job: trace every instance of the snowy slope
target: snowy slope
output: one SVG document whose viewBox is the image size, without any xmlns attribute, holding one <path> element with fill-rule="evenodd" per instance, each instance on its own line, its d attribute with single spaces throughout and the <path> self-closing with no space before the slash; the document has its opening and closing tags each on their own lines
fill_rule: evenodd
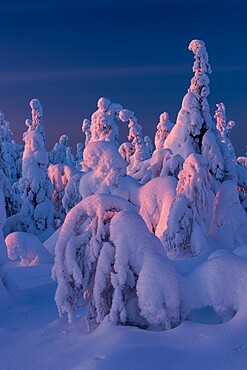
<svg viewBox="0 0 247 370">
<path fill-rule="evenodd" d="M 194 321 L 186 321 L 176 328 L 168 331 L 156 332 L 142 330 L 135 327 L 125 327 L 112 325 L 107 319 L 93 332 L 88 332 L 82 315 L 70 326 L 65 319 L 59 319 L 54 299 L 56 285 L 50 278 L 51 265 L 43 265 L 28 267 L 20 267 L 15 263 L 11 262 L 6 268 L 14 281 L 23 293 L 23 297 L 16 303 L 7 307 L 1 307 L 0 324 L 1 369 L 5 370 L 16 369 L 20 370 L 59 369 L 81 369 L 85 370 L 100 369 L 111 370 L 120 369 L 218 369 L 247 369 L 247 334 L 246 329 L 247 315 L 236 315 L 232 320 L 222 324 L 213 324 L 218 322 L 216 314 L 209 309 L 205 309 L 201 312 L 195 312 L 190 316 Z M 195 321 L 204 321 L 204 324 Z"/>
</svg>

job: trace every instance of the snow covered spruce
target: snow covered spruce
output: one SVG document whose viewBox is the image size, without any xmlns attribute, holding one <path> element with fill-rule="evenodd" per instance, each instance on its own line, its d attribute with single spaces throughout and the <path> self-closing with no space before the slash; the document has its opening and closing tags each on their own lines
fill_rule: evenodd
<svg viewBox="0 0 247 370">
<path fill-rule="evenodd" d="M 52 229 L 54 225 L 54 208 L 50 200 L 53 192 L 53 188 L 49 179 L 47 170 L 48 164 L 48 157 L 45 148 L 45 138 L 44 129 L 42 121 L 42 116 L 43 112 L 39 100 L 33 99 L 30 103 L 32 111 L 32 121 L 28 120 L 26 122 L 28 129 L 26 133 L 24 133 L 23 138 L 25 142 L 25 147 L 23 155 L 22 172 L 22 177 L 20 180 L 20 187 L 23 198 L 23 202 L 21 210 L 21 220 L 19 226 L 19 231 L 26 231 L 37 235 L 42 233 L 48 229 Z"/>
<path fill-rule="evenodd" d="M 135 324 L 143 327 L 154 326 L 165 329 L 169 329 L 179 323 L 180 319 L 179 306 L 180 302 L 178 274 L 167 258 L 159 239 L 149 232 L 144 222 L 129 202 L 119 197 L 103 194 L 98 194 L 87 198 L 82 201 L 69 212 L 63 225 L 56 246 L 56 253 L 53 277 L 57 280 L 58 284 L 55 298 L 60 314 L 67 313 L 70 322 L 73 318 L 77 308 L 86 304 L 88 305 L 88 321 L 94 320 L 100 324 L 107 314 L 112 322 L 120 324 Z"/>
</svg>

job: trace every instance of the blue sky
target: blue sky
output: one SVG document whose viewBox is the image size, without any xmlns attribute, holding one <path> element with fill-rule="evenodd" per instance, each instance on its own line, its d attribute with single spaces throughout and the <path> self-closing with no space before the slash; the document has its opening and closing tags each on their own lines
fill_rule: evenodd
<svg viewBox="0 0 247 370">
<path fill-rule="evenodd" d="M 171 120 L 175 121 L 182 99 L 188 88 L 192 74 L 193 54 L 187 49 L 190 41 L 195 38 L 205 40 L 212 69 L 209 100 L 212 113 L 214 113 L 216 103 L 223 101 L 226 105 L 228 118 L 235 120 L 237 124 L 232 133 L 232 139 L 238 154 L 244 154 L 247 141 L 246 119 L 247 115 L 247 5 L 245 1 L 236 0 L 206 1 L 152 1 L 148 0 L 136 1 L 99 0 L 77 1 L 10 1 L 0 1 L 0 43 L 1 47 L 0 70 L 0 107 L 10 122 L 16 138 L 20 143 L 25 126 L 23 121 L 30 116 L 29 100 L 34 97 L 39 98 L 43 106 L 48 149 L 52 146 L 61 134 L 68 133 L 72 145 L 84 140 L 81 131 L 81 119 L 89 117 L 95 109 L 97 98 L 104 96 L 134 111 L 143 127 L 144 134 L 154 135 L 160 113 L 166 111 L 170 114 Z M 121 139 L 124 140 L 127 132 L 126 126 L 120 126 Z"/>
</svg>

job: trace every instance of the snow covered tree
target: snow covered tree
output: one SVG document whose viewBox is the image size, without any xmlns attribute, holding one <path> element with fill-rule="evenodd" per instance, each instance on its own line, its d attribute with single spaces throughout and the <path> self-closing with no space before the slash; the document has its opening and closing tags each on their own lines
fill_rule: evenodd
<svg viewBox="0 0 247 370">
<path fill-rule="evenodd" d="M 68 144 L 68 136 L 66 135 L 61 135 L 59 139 L 59 142 L 54 145 L 54 147 L 49 154 L 49 162 L 52 164 L 67 164 L 66 151 Z"/>
<path fill-rule="evenodd" d="M 83 155 L 84 147 L 83 143 L 77 143 L 77 151 L 75 165 L 75 169 L 79 171 L 83 170 L 82 169 Z"/>
<path fill-rule="evenodd" d="M 14 161 L 13 152 L 14 150 L 12 140 L 12 136 L 13 134 L 11 130 L 10 131 L 10 126 L 9 122 L 5 120 L 5 116 L 3 112 L 0 111 L 0 144 L 1 146 L 0 151 L 1 149 L 0 156 L 0 167 L 3 171 L 6 176 L 9 180 L 11 184 L 12 185 L 16 180 L 15 166 Z"/>
<path fill-rule="evenodd" d="M 150 157 L 152 156 L 154 150 L 153 143 L 150 137 L 149 136 L 145 136 L 144 139 L 144 141 L 148 149 Z"/>
<path fill-rule="evenodd" d="M 4 194 L 2 188 L 2 183 L 1 181 L 0 190 L 0 211 L 1 215 L 0 220 L 0 284 L 2 283 L 3 275 L 3 266 L 4 266 L 7 255 L 6 250 L 6 246 L 4 240 L 2 229 L 5 224 L 6 220 L 5 204 L 4 199 Z"/>
<path fill-rule="evenodd" d="M 72 168 L 74 168 L 75 160 L 74 155 L 72 153 L 72 149 L 69 145 L 66 149 L 66 164 Z"/>
<path fill-rule="evenodd" d="M 119 150 L 119 152 L 122 157 L 126 162 L 128 164 L 130 163 L 130 159 L 133 154 L 134 154 L 135 150 L 135 149 L 132 143 L 128 142 L 125 142 L 121 144 L 118 150 Z"/>
<path fill-rule="evenodd" d="M 83 199 L 88 196 L 93 194 L 97 192 L 104 193 L 108 194 L 118 190 L 120 179 L 126 175 L 126 164 L 118 152 L 116 146 L 112 143 L 104 141 L 96 142 L 89 143 L 85 148 L 84 153 L 84 162 L 87 167 L 92 170 L 86 174 L 81 178 L 80 185 L 80 193 Z"/>
<path fill-rule="evenodd" d="M 32 99 L 30 102 L 31 111 L 31 115 L 32 119 L 30 123 L 30 130 L 38 130 L 42 136 L 43 137 L 44 145 L 45 143 L 45 135 L 43 123 L 43 109 L 38 99 Z"/>
<path fill-rule="evenodd" d="M 228 179 L 236 179 L 236 172 L 228 149 L 220 140 L 220 136 L 215 124 L 211 118 L 207 97 L 209 94 L 209 80 L 208 76 L 211 72 L 211 68 L 208 61 L 208 56 L 204 42 L 200 40 L 192 40 L 188 48 L 194 53 L 194 63 L 193 67 L 194 77 L 192 78 L 190 87 L 182 102 L 182 108 L 178 114 L 177 121 L 174 127 L 165 142 L 165 147 L 171 149 L 174 154 L 179 154 L 185 159 L 192 153 L 198 153 L 203 155 L 209 170 L 213 176 L 214 181 L 213 183 L 214 191 L 216 192 L 218 183 Z"/>
<path fill-rule="evenodd" d="M 8 301 L 10 297 L 10 295 L 14 294 L 17 289 L 14 285 L 10 279 L 8 275 L 4 270 L 4 266 L 6 262 L 7 258 L 7 251 L 2 230 L 3 227 L 6 221 L 5 205 L 4 194 L 2 188 L 2 184 L 0 181 L 0 216 L 1 214 L 0 221 L 0 302 L 3 303 Z"/>
<path fill-rule="evenodd" d="M 107 98 L 102 97 L 98 100 L 97 105 L 98 109 L 92 115 L 91 120 L 91 124 L 90 128 L 91 134 L 90 142 L 99 141 L 106 141 L 113 142 L 118 148 L 118 140 L 119 130 L 116 121 L 118 118 L 118 114 L 122 107 L 119 103 L 113 103 Z M 86 122 L 85 125 L 86 128 Z"/>
<path fill-rule="evenodd" d="M 6 216 L 9 217 L 19 212 L 20 208 L 20 202 L 17 195 L 16 195 L 14 190 L 11 186 L 11 184 L 9 180 L 1 169 L 0 170 L 0 181 L 2 190 L 4 194 L 5 200 L 5 208 Z"/>
<path fill-rule="evenodd" d="M 53 228 L 54 220 L 54 208 L 50 200 L 53 191 L 52 186 L 47 174 L 48 158 L 45 148 L 44 137 L 45 139 L 44 129 L 42 121 L 42 108 L 40 103 L 37 99 L 33 99 L 30 103 L 32 110 L 32 118 L 34 121 L 29 121 L 25 123 L 28 125 L 28 131 L 23 136 L 25 143 L 25 147 L 23 157 L 22 172 L 23 176 L 20 180 L 20 189 L 23 195 L 23 202 L 21 210 L 21 222 L 19 226 L 19 231 L 26 231 L 38 235 L 42 233 L 49 228 Z"/>
<path fill-rule="evenodd" d="M 88 143 L 89 143 L 91 139 L 91 134 L 92 136 L 91 132 L 90 127 L 91 129 L 91 124 L 90 120 L 86 119 L 84 119 L 82 123 L 82 131 L 85 135 L 85 147 L 86 147 Z"/>
<path fill-rule="evenodd" d="M 211 221 L 214 196 L 211 190 L 211 176 L 208 171 L 204 160 L 202 156 L 198 154 L 192 154 L 188 156 L 183 165 L 183 169 L 178 176 L 177 194 L 170 211 L 167 222 L 167 227 L 161 239 L 168 255 L 170 259 L 178 259 L 190 256 L 197 255 L 201 252 L 203 246 L 198 243 L 198 235 L 202 234 L 207 232 Z"/>
<path fill-rule="evenodd" d="M 55 212 L 55 217 L 57 225 L 55 226 L 60 226 L 60 223 L 63 222 L 66 214 L 64 207 L 63 209 L 62 200 L 65 192 L 65 188 L 68 182 L 72 177 L 74 173 L 71 167 L 67 165 L 61 164 L 58 164 L 54 165 L 50 165 L 48 169 L 48 175 L 51 182 L 54 190 L 52 195 L 51 200 L 54 206 Z"/>
<path fill-rule="evenodd" d="M 119 113 L 119 118 L 120 118 L 122 122 L 129 122 L 128 124 L 129 132 L 128 136 L 128 140 L 130 140 L 133 146 L 135 151 L 134 153 L 130 158 L 130 162 L 127 169 L 127 173 L 131 175 L 135 172 L 135 168 L 139 163 L 140 162 L 150 158 L 150 153 L 144 141 L 142 133 L 142 128 L 137 119 L 133 111 L 126 109 L 122 109 Z"/>
<path fill-rule="evenodd" d="M 133 171 L 132 177 L 142 184 L 146 184 L 150 180 L 160 176 L 173 176 L 177 178 L 179 173 L 182 168 L 183 162 L 184 162 L 183 158 L 179 155 L 173 155 L 170 149 L 161 149 L 154 152 L 151 158 L 140 162 L 138 164 L 135 168 L 135 172 Z"/>
<path fill-rule="evenodd" d="M 64 190 L 64 194 L 62 200 L 62 204 L 66 214 L 77 204 L 82 200 L 82 197 L 79 191 L 79 186 L 81 178 L 84 174 L 85 173 L 81 172 L 79 173 L 74 175 L 69 179 L 67 184 Z"/>
<path fill-rule="evenodd" d="M 73 320 L 77 307 L 88 305 L 88 322 L 92 320 L 101 323 L 108 314 L 109 320 L 116 324 L 129 324 L 144 327 L 157 327 L 161 329 L 169 329 L 177 325 L 180 320 L 180 297 L 178 276 L 172 264 L 167 260 L 162 246 L 159 240 L 147 230 L 146 225 L 130 204 L 121 198 L 103 194 L 97 194 L 83 200 L 69 212 L 63 225 L 56 245 L 55 262 L 53 270 L 53 277 L 58 283 L 55 298 L 60 315 L 67 312 L 69 321 Z"/>
<path fill-rule="evenodd" d="M 231 181 L 225 181 L 220 187 L 216 195 L 213 208 L 213 216 L 211 225 L 210 230 L 210 235 L 218 244 L 222 248 L 234 249 L 242 245 L 247 244 L 247 218 L 246 213 L 242 207 L 239 200 L 237 188 L 236 183 Z"/>
<path fill-rule="evenodd" d="M 241 156 L 243 157 L 238 157 L 236 161 L 236 170 L 238 179 L 237 182 L 238 190 L 239 194 L 239 198 L 241 203 L 245 210 L 247 210 L 247 157 L 245 157 Z"/>
<path fill-rule="evenodd" d="M 194 204 L 195 208 L 200 219 L 200 224 L 208 227 L 211 221 L 212 217 L 212 208 L 214 199 L 214 195 L 211 189 L 212 176 L 210 174 L 206 166 L 205 160 L 201 155 L 197 154 L 191 154 L 184 162 L 182 171 L 179 173 L 178 178 L 177 194 L 185 196 L 188 199 Z"/>
<path fill-rule="evenodd" d="M 174 127 L 174 123 L 172 123 L 169 119 L 169 114 L 166 112 L 165 112 L 161 114 L 159 118 L 159 122 L 157 126 L 157 130 L 155 136 L 155 149 L 156 151 L 164 148 L 164 144 L 166 139 L 170 133 L 173 127 Z"/>
<path fill-rule="evenodd" d="M 19 173 L 19 169 L 20 157 L 21 155 L 19 146 L 12 140 L 12 133 L 9 122 L 5 120 L 3 112 L 0 112 L 0 169 L 3 173 L 4 177 L 4 191 L 5 197 L 6 211 L 7 217 L 19 212 L 19 203 L 15 197 L 15 193 L 11 188 L 14 182 L 18 180 Z M 6 183 L 9 182 L 9 184 Z"/>
<path fill-rule="evenodd" d="M 222 103 L 218 103 L 220 104 L 216 104 L 217 108 L 214 118 L 216 119 L 217 123 L 216 127 L 219 131 L 221 135 L 221 141 L 226 144 L 229 150 L 232 159 L 235 159 L 236 157 L 233 145 L 229 137 L 230 136 L 230 132 L 235 125 L 236 125 L 234 121 L 231 121 L 227 122 L 225 105 Z"/>
</svg>

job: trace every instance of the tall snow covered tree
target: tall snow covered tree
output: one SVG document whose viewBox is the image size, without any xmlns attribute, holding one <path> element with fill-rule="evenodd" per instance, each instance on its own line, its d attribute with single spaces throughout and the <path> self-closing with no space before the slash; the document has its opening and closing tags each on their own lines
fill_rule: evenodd
<svg viewBox="0 0 247 370">
<path fill-rule="evenodd" d="M 77 307 L 88 305 L 88 319 L 100 324 L 108 314 L 109 320 L 116 324 L 129 324 L 144 327 L 156 327 L 162 329 L 169 329 L 177 325 L 180 320 L 180 296 L 178 276 L 173 266 L 167 259 L 159 239 L 149 232 L 143 220 L 129 203 L 122 198 L 104 194 L 97 194 L 83 200 L 69 212 L 62 227 L 56 246 L 55 263 L 53 270 L 53 278 L 57 280 L 58 285 L 55 297 L 60 315 L 67 313 L 70 322 L 74 318 Z"/>
<path fill-rule="evenodd" d="M 37 130 L 38 128 L 39 133 L 42 135 L 44 144 L 45 144 L 45 135 L 43 123 L 43 109 L 38 99 L 32 99 L 30 102 L 31 111 L 31 115 L 32 119 L 31 121 L 30 130 Z"/>
<path fill-rule="evenodd" d="M 54 208 L 50 200 L 53 192 L 53 189 L 47 173 L 48 161 L 48 157 L 45 148 L 45 135 L 42 120 L 42 108 L 40 103 L 36 98 L 30 101 L 30 106 L 32 110 L 32 121 L 26 121 L 29 130 L 22 136 L 25 142 L 25 147 L 23 156 L 22 173 L 22 177 L 20 180 L 20 186 L 23 196 L 23 204 L 21 210 L 21 222 L 18 228 L 22 231 L 26 231 L 37 235 L 42 233 L 46 230 L 53 227 L 54 223 Z"/>
<path fill-rule="evenodd" d="M 157 130 L 155 136 L 155 150 L 159 150 L 164 148 L 164 143 L 171 131 L 174 126 L 174 122 L 173 124 L 169 119 L 169 114 L 166 112 L 165 112 L 161 114 L 159 118 L 159 122 L 157 126 Z"/>
<path fill-rule="evenodd" d="M 190 87 L 182 102 L 182 107 L 178 114 L 177 121 L 174 127 L 165 142 L 165 147 L 171 149 L 174 154 L 179 154 L 185 159 L 190 153 L 198 153 L 203 155 L 209 170 L 215 179 L 214 184 L 215 192 L 217 189 L 217 183 L 228 179 L 232 179 L 236 180 L 236 172 L 227 146 L 221 143 L 220 136 L 215 124 L 210 114 L 207 97 L 210 93 L 209 86 L 209 79 L 208 74 L 212 73 L 208 60 L 208 56 L 204 42 L 200 40 L 194 40 L 189 44 L 189 48 L 194 54 L 194 63 L 193 67 L 194 77 L 192 78 Z"/>
</svg>

